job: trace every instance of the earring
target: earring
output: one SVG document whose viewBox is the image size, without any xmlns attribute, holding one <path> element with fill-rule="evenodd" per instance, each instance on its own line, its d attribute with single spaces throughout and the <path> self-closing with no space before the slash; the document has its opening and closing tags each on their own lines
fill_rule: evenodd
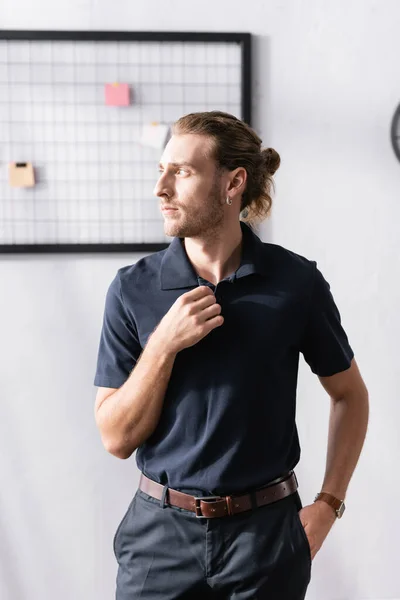
<svg viewBox="0 0 400 600">
<path fill-rule="evenodd" d="M 232 205 L 232 199 L 229 197 L 227 197 L 226 200 L 226 202 L 228 205 Z"/>
</svg>

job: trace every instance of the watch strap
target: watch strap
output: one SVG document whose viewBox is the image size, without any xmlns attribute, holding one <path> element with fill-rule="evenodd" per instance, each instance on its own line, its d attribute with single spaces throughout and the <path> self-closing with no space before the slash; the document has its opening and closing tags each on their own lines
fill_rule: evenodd
<svg viewBox="0 0 400 600">
<path fill-rule="evenodd" d="M 344 501 L 337 498 L 331 494 L 324 492 L 320 492 L 315 496 L 314 502 L 318 500 L 324 501 L 331 506 L 335 511 L 337 518 L 341 518 L 345 509 Z"/>
</svg>

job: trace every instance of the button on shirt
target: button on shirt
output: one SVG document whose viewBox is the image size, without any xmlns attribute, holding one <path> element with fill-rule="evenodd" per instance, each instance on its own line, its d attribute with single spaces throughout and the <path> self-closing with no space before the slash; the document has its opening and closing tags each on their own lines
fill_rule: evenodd
<svg viewBox="0 0 400 600">
<path fill-rule="evenodd" d="M 293 469 L 300 459 L 300 448 L 295 419 L 299 354 L 302 353 L 312 372 L 320 376 L 329 376 L 348 369 L 354 354 L 342 325 L 341 318 L 328 284 L 316 263 L 279 245 L 262 242 L 249 226 L 240 222 L 243 238 L 240 267 L 234 273 L 214 286 L 197 275 L 188 258 L 182 238 L 174 238 L 167 249 L 142 258 L 136 264 L 119 269 L 107 292 L 94 385 L 104 387 L 119 388 L 130 375 L 151 333 L 179 297 L 199 285 L 210 285 L 222 310 L 224 323 L 192 347 L 182 350 L 177 354 L 165 396 L 161 416 L 155 431 L 136 451 L 138 468 L 151 479 L 187 493 L 206 494 L 233 494 L 257 488 Z"/>
</svg>

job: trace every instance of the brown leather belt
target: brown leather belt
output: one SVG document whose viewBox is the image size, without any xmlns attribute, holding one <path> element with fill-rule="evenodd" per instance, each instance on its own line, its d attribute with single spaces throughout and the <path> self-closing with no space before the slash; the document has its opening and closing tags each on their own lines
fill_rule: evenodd
<svg viewBox="0 0 400 600">
<path fill-rule="evenodd" d="M 194 496 L 175 490 L 168 488 L 165 497 L 165 503 L 168 505 L 178 507 L 195 513 L 197 518 L 212 518 L 232 515 L 266 505 L 282 499 L 296 492 L 298 485 L 297 479 L 293 470 L 290 473 L 279 479 L 269 483 L 265 487 L 255 490 L 251 493 L 234 496 L 212 496 L 200 497 Z M 156 499 L 161 500 L 164 490 L 164 486 L 148 478 L 142 473 L 140 478 L 139 487 L 142 491 Z"/>
</svg>

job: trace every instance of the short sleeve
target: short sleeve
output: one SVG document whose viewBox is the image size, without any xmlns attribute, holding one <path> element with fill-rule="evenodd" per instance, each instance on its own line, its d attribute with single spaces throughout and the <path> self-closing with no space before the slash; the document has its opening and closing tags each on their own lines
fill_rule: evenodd
<svg viewBox="0 0 400 600">
<path fill-rule="evenodd" d="M 319 376 L 330 376 L 342 371 L 347 370 L 350 366 L 354 353 L 349 344 L 348 338 L 341 322 L 340 314 L 330 290 L 330 286 L 318 268 L 316 261 L 312 261 L 314 270 L 312 288 L 308 315 L 300 346 L 300 350 L 313 373 Z"/>
<path fill-rule="evenodd" d="M 122 297 L 120 277 L 118 272 L 108 289 L 106 296 L 102 328 L 98 352 L 97 365 L 94 382 L 94 386 L 118 388 L 127 380 L 142 351 L 138 338 L 136 327 L 128 315 Z"/>
</svg>

